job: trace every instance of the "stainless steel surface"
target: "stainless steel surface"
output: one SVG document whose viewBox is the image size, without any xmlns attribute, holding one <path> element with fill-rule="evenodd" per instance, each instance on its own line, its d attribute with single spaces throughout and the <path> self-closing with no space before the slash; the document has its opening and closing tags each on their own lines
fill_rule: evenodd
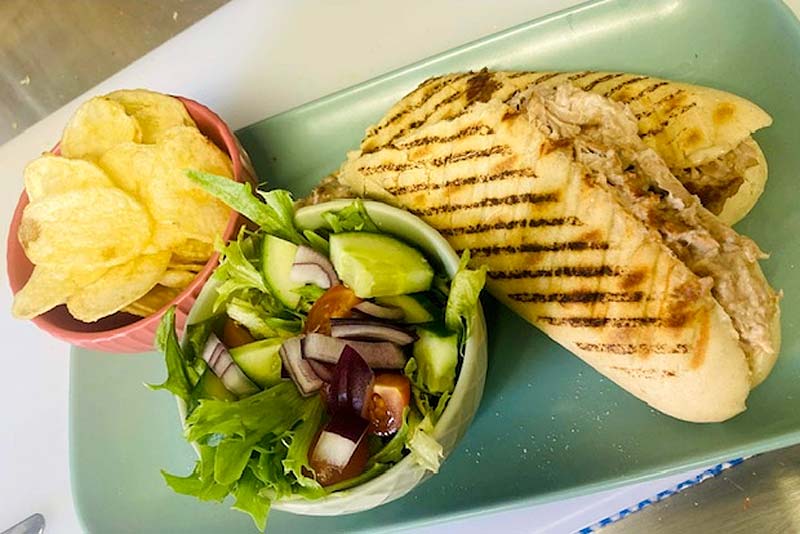
<svg viewBox="0 0 800 534">
<path fill-rule="evenodd" d="M 43 515 L 38 513 L 32 515 L 8 529 L 4 531 L 0 534 L 43 534 L 45 527 L 45 519 Z"/>
<path fill-rule="evenodd" d="M 228 0 L 2 0 L 0 4 L 0 145 L 6 141 L 211 12 Z"/>
<path fill-rule="evenodd" d="M 1 0 L 0 5 L 0 145 L 7 140 L 225 3 L 228 0 Z M 629 533 L 761 532 L 800 533 L 800 445 L 756 457 L 716 477 L 636 513 L 604 529 L 604 534 Z M 38 513 L 28 519 L 41 522 L 39 530 L 2 532 L 42 532 L 45 519 Z"/>
<path fill-rule="evenodd" d="M 684 534 L 701 533 L 800 533 L 800 446 L 794 446 L 752 458 L 739 465 L 724 471 L 720 475 L 672 496 L 603 529 L 603 534 L 647 533 L 652 534 L 680 533 Z"/>
</svg>

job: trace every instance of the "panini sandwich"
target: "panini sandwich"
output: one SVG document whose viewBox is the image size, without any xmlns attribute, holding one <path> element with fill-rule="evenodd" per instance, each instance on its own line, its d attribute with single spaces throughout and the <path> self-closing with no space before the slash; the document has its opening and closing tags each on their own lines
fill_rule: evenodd
<svg viewBox="0 0 800 534">
<path fill-rule="evenodd" d="M 764 256 L 753 241 L 738 234 L 708 211 L 676 178 L 663 158 L 642 140 L 639 122 L 630 107 L 564 83 L 554 88 L 533 86 L 509 95 L 476 89 L 446 115 L 391 132 L 392 124 L 404 119 L 395 107 L 368 135 L 359 151 L 351 153 L 331 185 L 408 209 L 439 230 L 458 251 L 471 250 L 473 264 L 489 266 L 489 290 L 506 305 L 613 381 L 660 411 L 680 419 L 699 422 L 723 421 L 744 410 L 749 391 L 767 377 L 778 355 L 780 335 L 778 297 L 764 277 L 757 261 Z M 481 87 L 494 87 L 492 72 L 471 75 L 483 77 Z M 418 111 L 412 104 L 405 115 Z"/>
</svg>

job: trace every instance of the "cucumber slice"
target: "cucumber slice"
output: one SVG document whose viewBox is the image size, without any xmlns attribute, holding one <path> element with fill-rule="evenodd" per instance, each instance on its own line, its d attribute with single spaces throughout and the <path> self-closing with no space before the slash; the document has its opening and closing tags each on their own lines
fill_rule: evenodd
<svg viewBox="0 0 800 534">
<path fill-rule="evenodd" d="M 458 360 L 458 335 L 443 330 L 421 327 L 417 327 L 416 332 L 419 338 L 413 345 L 413 355 L 416 361 L 418 370 L 418 377 L 424 387 L 433 393 L 443 393 L 453 391 L 455 382 L 455 373 Z"/>
<path fill-rule="evenodd" d="M 408 324 L 418 324 L 431 322 L 435 320 L 436 308 L 432 301 L 424 294 L 415 294 L 413 295 L 399 295 L 395 296 L 379 297 L 374 300 L 377 304 L 399 308 L 403 311 L 404 315 L 402 322 Z"/>
<path fill-rule="evenodd" d="M 297 307 L 300 296 L 295 290 L 302 287 L 302 283 L 293 282 L 290 277 L 292 266 L 298 249 L 297 245 L 268 234 L 263 241 L 262 250 L 262 270 L 267 284 L 279 301 L 286 306 L 293 309 Z"/>
<path fill-rule="evenodd" d="M 360 298 L 365 298 L 400 295 L 424 291 L 430 288 L 433 277 L 433 270 L 423 255 L 419 251 L 400 241 L 387 235 L 364 232 L 337 233 L 330 236 L 330 250 L 331 260 L 337 273 L 343 282 Z"/>
<path fill-rule="evenodd" d="M 228 350 L 233 360 L 251 380 L 263 388 L 267 388 L 281 381 L 281 360 L 279 350 L 283 340 L 272 338 L 258 341 L 232 348 Z"/>
<path fill-rule="evenodd" d="M 236 396 L 226 388 L 222 382 L 208 367 L 201 376 L 193 391 L 194 398 L 199 399 L 210 399 L 232 401 L 238 400 Z"/>
</svg>

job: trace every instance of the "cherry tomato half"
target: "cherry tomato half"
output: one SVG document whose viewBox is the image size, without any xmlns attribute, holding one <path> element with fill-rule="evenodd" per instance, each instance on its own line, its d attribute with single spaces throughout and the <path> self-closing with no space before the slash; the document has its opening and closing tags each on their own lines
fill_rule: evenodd
<svg viewBox="0 0 800 534">
<path fill-rule="evenodd" d="M 377 435 L 382 436 L 393 434 L 399 430 L 403 423 L 403 412 L 410 402 L 410 382 L 406 376 L 393 373 L 384 373 L 375 375 L 373 388 L 366 415 L 370 423 L 370 432 Z"/>
<path fill-rule="evenodd" d="M 313 440 L 309 449 L 309 464 L 316 474 L 315 478 L 318 483 L 323 486 L 329 486 L 348 479 L 353 478 L 359 475 L 363 472 L 369 457 L 369 450 L 368 441 L 365 436 L 358 445 L 352 455 L 347 465 L 340 469 L 325 463 L 313 461 L 313 452 L 323 429 L 320 428 Z"/>
<path fill-rule="evenodd" d="M 239 325 L 231 319 L 229 318 L 224 321 L 222 336 L 221 342 L 228 348 L 232 348 L 247 344 L 256 341 L 245 327 Z"/>
<path fill-rule="evenodd" d="M 312 306 L 310 310 L 305 324 L 304 333 L 316 332 L 327 335 L 330 335 L 330 318 L 348 317 L 352 308 L 360 303 L 362 300 L 355 295 L 352 290 L 342 285 L 337 285 L 330 288 L 323 293 Z"/>
</svg>

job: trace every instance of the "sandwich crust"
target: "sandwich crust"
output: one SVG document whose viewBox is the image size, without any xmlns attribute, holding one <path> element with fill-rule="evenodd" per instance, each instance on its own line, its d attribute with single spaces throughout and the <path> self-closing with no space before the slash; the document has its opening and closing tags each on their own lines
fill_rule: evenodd
<svg viewBox="0 0 800 534">
<path fill-rule="evenodd" d="M 658 410 L 684 420 L 700 422 L 721 421 L 742 411 L 754 377 L 772 364 L 752 370 L 730 317 L 714 298 L 712 278 L 695 274 L 666 244 L 654 225 L 647 226 L 597 172 L 576 160 L 576 143 L 568 134 L 555 136 L 529 115 L 522 92 L 509 99 L 487 97 L 494 84 L 486 79 L 482 85 L 472 85 L 473 103 L 455 115 L 394 133 L 388 131 L 398 113 L 396 106 L 367 137 L 360 151 L 351 153 L 339 173 L 339 180 L 360 196 L 370 196 L 407 209 L 438 229 L 458 251 L 470 248 L 474 263 L 489 266 L 488 290 L 509 307 L 605 375 Z M 636 122 L 610 113 L 609 120 L 629 121 L 636 135 Z M 418 102 L 415 110 L 427 107 L 436 115 L 436 106 Z"/>
</svg>

